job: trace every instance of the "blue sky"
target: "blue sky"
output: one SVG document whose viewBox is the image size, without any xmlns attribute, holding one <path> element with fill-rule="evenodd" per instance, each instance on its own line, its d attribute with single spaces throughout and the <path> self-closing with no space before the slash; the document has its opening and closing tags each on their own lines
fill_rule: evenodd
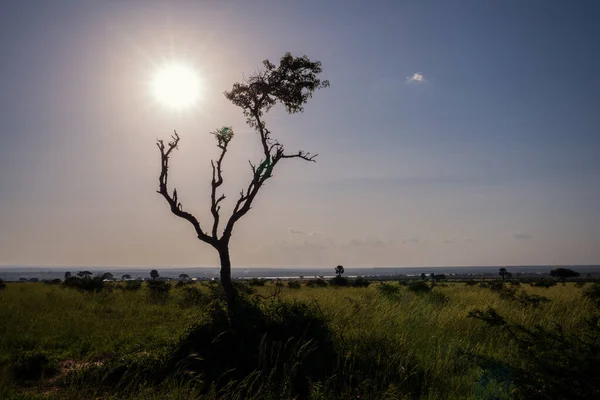
<svg viewBox="0 0 600 400">
<path fill-rule="evenodd" d="M 600 130 L 600 56 L 596 48 L 600 40 L 600 6 L 591 1 L 372 1 L 241 1 L 54 1 L 7 2 L 0 17 L 0 264 L 73 265 L 216 265 L 214 250 L 196 239 L 189 225 L 171 215 L 156 190 L 159 161 L 154 142 L 176 128 L 182 137 L 181 149 L 173 160 L 173 178 L 184 203 L 202 219 L 209 219 L 209 159 L 216 154 L 209 132 L 222 125 L 232 125 L 237 133 L 225 171 L 226 189 L 233 199 L 249 176 L 246 159 L 259 156 L 256 136 L 245 125 L 241 111 L 224 99 L 222 92 L 260 66 L 262 59 L 278 60 L 286 51 L 320 60 L 331 88 L 317 92 L 303 114 L 289 116 L 276 107 L 267 117 L 272 131 L 289 150 L 304 149 L 320 154 L 316 165 L 291 161 L 281 167 L 260 194 L 251 213 L 236 227 L 232 248 L 233 263 L 238 266 L 362 266 L 564 264 L 600 263 Z M 179 113 L 160 106 L 149 94 L 148 83 L 160 64 L 170 60 L 189 64 L 203 80 L 202 100 L 193 108 Z"/>
</svg>

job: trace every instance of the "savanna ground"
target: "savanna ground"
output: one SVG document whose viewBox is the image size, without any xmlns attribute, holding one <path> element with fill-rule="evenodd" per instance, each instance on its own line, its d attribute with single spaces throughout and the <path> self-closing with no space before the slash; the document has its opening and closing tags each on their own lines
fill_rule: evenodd
<svg viewBox="0 0 600 400">
<path fill-rule="evenodd" d="M 568 398 L 575 393 L 580 398 L 593 398 L 600 393 L 597 372 L 599 352 L 597 306 L 590 294 L 595 284 L 557 284 L 548 288 L 522 284 L 496 284 L 495 288 L 461 282 L 440 284 L 419 294 L 419 288 L 397 282 L 373 282 L 369 287 L 291 287 L 269 283 L 249 289 L 243 306 L 238 312 L 237 322 L 228 321 L 217 286 L 205 284 L 174 285 L 168 294 L 154 292 L 144 284 L 140 290 L 126 290 L 118 283 L 90 293 L 57 285 L 38 283 L 9 283 L 0 293 L 0 399 L 194 399 L 198 398 L 315 399 L 467 399 Z"/>
</svg>

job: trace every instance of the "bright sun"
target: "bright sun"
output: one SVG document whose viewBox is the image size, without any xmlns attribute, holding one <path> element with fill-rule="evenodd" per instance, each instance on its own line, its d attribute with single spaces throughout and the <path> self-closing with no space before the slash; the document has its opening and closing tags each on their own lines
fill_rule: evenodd
<svg viewBox="0 0 600 400">
<path fill-rule="evenodd" d="M 175 109 L 181 109 L 189 107 L 195 104 L 199 98 L 200 94 L 200 80 L 196 72 L 191 68 L 185 65 L 177 63 L 172 63 L 163 66 L 156 71 L 153 77 L 151 88 L 153 94 L 157 101 L 168 107 Z"/>
</svg>

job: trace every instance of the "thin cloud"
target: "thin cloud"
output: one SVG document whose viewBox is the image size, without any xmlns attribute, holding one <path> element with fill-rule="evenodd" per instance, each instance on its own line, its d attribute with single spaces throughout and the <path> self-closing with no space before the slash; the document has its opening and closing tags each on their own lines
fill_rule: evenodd
<svg viewBox="0 0 600 400">
<path fill-rule="evenodd" d="M 300 229 L 294 228 L 288 228 L 288 233 L 292 235 L 302 235 L 313 236 L 318 235 L 321 233 L 318 231 L 308 231 Z"/>
<path fill-rule="evenodd" d="M 410 238 L 402 240 L 402 243 L 407 244 L 411 244 L 409 243 L 415 244 L 420 243 L 420 240 L 416 238 Z"/>
<path fill-rule="evenodd" d="M 419 72 L 417 72 L 412 75 L 413 76 L 407 77 L 407 83 L 422 83 L 426 82 L 426 80 L 423 74 Z"/>
</svg>

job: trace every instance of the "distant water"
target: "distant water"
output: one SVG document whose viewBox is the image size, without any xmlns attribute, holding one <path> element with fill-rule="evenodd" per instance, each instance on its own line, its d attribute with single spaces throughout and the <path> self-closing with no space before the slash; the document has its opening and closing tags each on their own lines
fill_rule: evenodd
<svg viewBox="0 0 600 400">
<path fill-rule="evenodd" d="M 0 266 L 0 278 L 6 281 L 17 281 L 21 278 L 31 279 L 29 278 L 48 279 L 63 278 L 66 271 L 70 271 L 73 275 L 82 270 L 87 270 L 98 276 L 105 272 L 110 272 L 118 279 L 125 274 L 129 274 L 133 278 L 147 278 L 151 269 L 158 269 L 160 276 L 176 279 L 181 274 L 186 274 L 193 278 L 219 278 L 219 267 L 191 267 L 187 268 L 177 267 L 173 268 L 156 266 L 152 267 L 72 267 L 59 266 L 49 267 L 23 266 Z M 584 275 L 590 273 L 594 275 L 600 275 L 600 265 L 568 266 L 466 266 L 456 267 L 452 266 L 444 267 L 396 267 L 346 268 L 345 276 L 375 276 L 380 277 L 404 275 L 410 276 L 425 273 L 468 275 L 497 275 L 498 269 L 503 267 L 513 274 L 519 273 L 526 274 L 547 274 L 552 269 L 559 267 L 570 268 Z M 249 268 L 232 268 L 232 276 L 236 278 L 293 278 L 302 277 L 309 278 L 322 276 L 331 277 L 334 273 L 334 267 L 326 268 L 302 267 L 283 267 L 277 268 L 251 267 Z"/>
</svg>

